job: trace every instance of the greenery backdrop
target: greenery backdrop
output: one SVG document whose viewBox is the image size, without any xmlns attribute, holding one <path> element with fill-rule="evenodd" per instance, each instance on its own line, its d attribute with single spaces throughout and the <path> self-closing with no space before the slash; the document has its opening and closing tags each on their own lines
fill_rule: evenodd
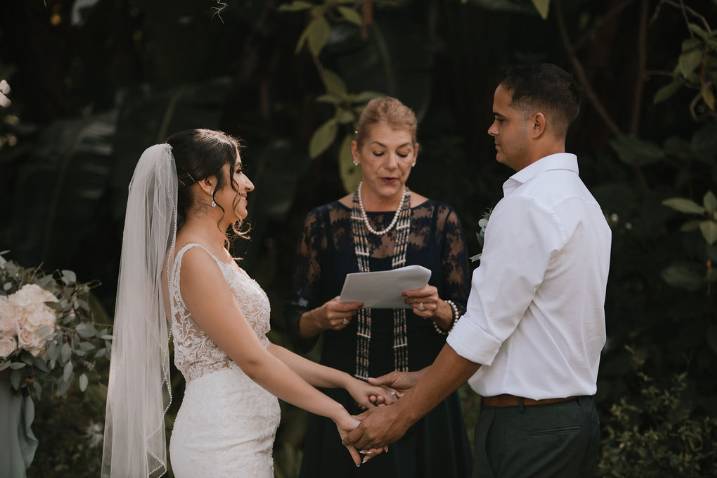
<svg viewBox="0 0 717 478">
<path fill-rule="evenodd" d="M 415 108 L 420 118 L 421 157 L 409 183 L 414 190 L 452 204 L 460 212 L 472 255 L 480 251 L 475 236 L 480 216 L 500 199 L 501 185 L 511 172 L 496 163 L 487 128 L 490 123 L 492 94 L 503 67 L 515 62 L 551 61 L 573 72 L 586 96 L 583 111 L 569 138 L 569 149 L 580 156 L 581 175 L 600 202 L 613 229 L 613 249 L 607 305 L 608 342 L 602 359 L 598 386 L 603 425 L 602 476 L 714 476 L 717 471 L 717 384 L 713 373 L 717 351 L 717 302 L 715 298 L 717 245 L 717 117 L 714 104 L 717 73 L 717 0 L 323 0 L 285 2 L 266 0 L 5 0 L 0 8 L 0 76 L 12 84 L 14 107 L 0 113 L 0 250 L 23 265 L 75 270 L 82 281 L 99 279 L 102 285 L 93 292 L 112 316 L 127 184 L 141 150 L 177 130 L 193 127 L 219 128 L 240 136 L 246 144 L 243 157 L 257 188 L 251 199 L 252 241 L 236 245 L 244 266 L 271 295 L 274 340 L 284 342 L 284 304 L 290 292 L 295 246 L 303 217 L 311 207 L 337 198 L 357 180 L 346 153 L 353 122 L 362 104 L 374 94 L 391 94 Z M 103 386 L 91 386 L 86 393 L 41 403 L 35 429 L 42 442 L 29 476 L 97 476 L 103 407 Z M 276 447 L 277 476 L 295 476 L 301 448 L 304 414 L 286 407 Z M 474 423 L 477 412 L 476 396 L 463 389 L 467 420 Z M 182 390 L 182 379 L 174 371 L 176 402 L 168 420 L 169 428 Z"/>
</svg>

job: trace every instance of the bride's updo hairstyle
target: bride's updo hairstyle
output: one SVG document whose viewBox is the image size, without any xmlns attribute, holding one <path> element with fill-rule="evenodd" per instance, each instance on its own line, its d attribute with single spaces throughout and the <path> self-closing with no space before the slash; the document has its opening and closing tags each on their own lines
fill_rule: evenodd
<svg viewBox="0 0 717 478">
<path fill-rule="evenodd" d="M 241 160 L 239 154 L 241 145 L 238 139 L 224 132 L 206 129 L 191 129 L 172 134 L 166 141 L 171 146 L 177 170 L 178 184 L 177 229 L 181 227 L 186 220 L 188 212 L 195 206 L 191 187 L 194 183 L 213 176 L 218 179 L 211 199 L 216 201 L 215 196 L 227 183 L 236 192 L 232 207 L 235 208 L 239 200 L 238 192 L 234 183 L 226 175 L 224 166 L 229 165 L 230 174 L 235 170 L 237 162 Z M 246 237 L 239 229 L 241 225 L 238 221 L 232 225 L 232 230 L 237 236 Z M 217 203 L 218 207 L 225 213 L 224 209 Z"/>
<path fill-rule="evenodd" d="M 392 129 L 401 130 L 406 130 L 410 133 L 414 146 L 416 142 L 417 124 L 417 120 L 415 114 L 412 109 L 405 105 L 398 99 L 391 97 L 381 97 L 370 100 L 362 111 L 357 124 L 356 131 L 356 140 L 360 148 L 368 136 L 370 127 L 376 124 L 384 122 L 389 125 Z"/>
</svg>

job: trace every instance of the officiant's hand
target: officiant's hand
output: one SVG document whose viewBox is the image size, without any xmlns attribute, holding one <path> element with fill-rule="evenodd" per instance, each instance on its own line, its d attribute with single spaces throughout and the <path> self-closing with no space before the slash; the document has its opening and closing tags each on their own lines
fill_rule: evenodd
<svg viewBox="0 0 717 478">
<path fill-rule="evenodd" d="M 426 286 L 418 289 L 412 289 L 401 292 L 403 297 L 404 297 L 405 303 L 411 306 L 414 314 L 423 318 L 432 318 L 439 307 L 441 300 L 438 294 L 438 290 L 435 286 L 427 285 Z"/>
<path fill-rule="evenodd" d="M 391 405 L 372 408 L 358 416 L 361 422 L 358 427 L 348 433 L 347 437 L 343 439 L 343 443 L 348 446 L 352 446 L 360 450 L 370 450 L 381 449 L 398 440 L 405 434 L 409 426 L 407 422 L 399 413 L 399 405 Z"/>
<path fill-rule="evenodd" d="M 351 377 L 345 388 L 359 406 L 365 409 L 371 408 L 379 405 L 390 404 L 394 403 L 398 397 L 398 393 L 386 387 L 379 386 L 370 384 L 358 379 Z"/>
<path fill-rule="evenodd" d="M 337 296 L 335 298 L 327 302 L 320 307 L 316 309 L 313 315 L 315 326 L 321 330 L 340 330 L 349 325 L 356 315 L 357 311 L 361 308 L 363 304 L 359 302 L 341 302 Z"/>
</svg>

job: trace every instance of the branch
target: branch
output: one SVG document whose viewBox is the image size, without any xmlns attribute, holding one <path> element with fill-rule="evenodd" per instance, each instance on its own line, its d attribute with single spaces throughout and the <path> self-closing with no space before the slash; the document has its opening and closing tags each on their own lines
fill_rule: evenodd
<svg viewBox="0 0 717 478">
<path fill-rule="evenodd" d="M 567 54 L 575 72 L 576 76 L 582 87 L 588 99 L 613 135 L 620 136 L 623 134 L 618 125 L 614 122 L 609 113 L 600 100 L 592 86 L 588 77 L 580 61 L 577 57 L 573 46 L 568 35 L 565 23 L 562 6 L 562 0 L 555 1 L 556 13 L 556 17 L 562 41 Z M 633 169 L 636 176 L 643 189 L 648 189 L 647 182 L 641 169 L 638 164 L 633 164 Z"/>
<path fill-rule="evenodd" d="M 637 135 L 640 124 L 644 84 L 646 75 L 647 51 L 647 36 L 648 14 L 649 4 L 648 0 L 641 0 L 640 11 L 640 20 L 638 34 L 638 58 L 637 73 L 634 92 L 632 114 L 630 125 L 630 133 Z"/>
<path fill-rule="evenodd" d="M 577 56 L 569 38 L 565 24 L 562 7 L 562 1 L 558 0 L 555 4 L 556 8 L 556 17 L 561 38 L 566 52 L 576 74 L 578 80 L 583 88 L 586 96 L 597 112 L 613 135 L 622 135 L 621 131 L 601 102 L 593 88 L 581 63 Z"/>
<path fill-rule="evenodd" d="M 603 16 L 596 21 L 595 25 L 578 40 L 574 44 L 574 50 L 577 51 L 581 49 L 601 28 L 607 24 L 610 19 L 623 11 L 627 7 L 636 0 L 626 0 L 614 7 Z"/>
</svg>

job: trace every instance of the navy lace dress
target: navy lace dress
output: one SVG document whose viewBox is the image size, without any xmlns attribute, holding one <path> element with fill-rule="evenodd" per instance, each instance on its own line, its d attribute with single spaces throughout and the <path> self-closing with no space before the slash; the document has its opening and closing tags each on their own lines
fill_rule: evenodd
<svg viewBox="0 0 717 478">
<path fill-rule="evenodd" d="M 390 447 L 388 452 L 356 468 L 340 441 L 335 425 L 328 419 L 312 415 L 305 435 L 301 478 L 381 477 L 392 478 L 465 478 L 471 475 L 471 456 L 457 394 L 452 394 L 410 429 L 402 439 Z M 294 281 L 295 295 L 290 316 L 292 333 L 303 350 L 307 350 L 317 341 L 300 339 L 298 332 L 298 321 L 301 313 L 314 308 L 339 295 L 346 273 L 358 272 L 351 226 L 351 209 L 340 202 L 336 201 L 312 210 L 307 216 L 298 253 L 298 264 Z M 463 314 L 470 286 L 470 274 L 463 235 L 457 215 L 451 207 L 431 199 L 412 208 L 411 225 L 405 265 L 420 265 L 432 270 L 430 284 L 437 286 L 440 298 L 453 300 Z M 407 309 L 408 362 L 410 371 L 415 371 L 431 364 L 445 343 L 446 336 L 437 333 L 431 321 L 417 316 Z M 393 319 L 391 310 L 375 309 L 372 313 L 369 374 L 375 378 L 393 370 Z M 324 331 L 321 363 L 354 375 L 355 368 L 357 324 L 355 320 L 341 331 Z M 370 269 L 374 271 L 390 270 L 395 229 L 382 236 L 368 235 L 371 246 Z M 361 412 L 345 390 L 324 390 L 327 394 L 345 406 L 350 413 Z M 393 212 L 368 212 L 373 228 L 384 229 L 393 218 Z"/>
</svg>

